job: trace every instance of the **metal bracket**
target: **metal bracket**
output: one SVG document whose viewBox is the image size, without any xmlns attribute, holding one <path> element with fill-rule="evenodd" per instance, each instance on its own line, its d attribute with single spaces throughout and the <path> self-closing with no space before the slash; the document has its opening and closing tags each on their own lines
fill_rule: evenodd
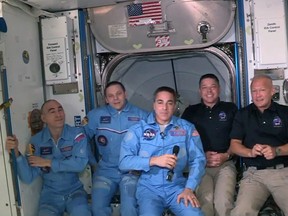
<svg viewBox="0 0 288 216">
<path fill-rule="evenodd" d="M 172 33 L 175 33 L 176 31 L 173 27 L 171 23 L 171 21 L 164 21 L 163 23 L 159 24 L 150 24 L 148 28 L 149 28 L 148 30 L 147 37 L 153 37 L 169 35 Z"/>
<path fill-rule="evenodd" d="M 210 31 L 211 29 L 211 25 L 206 21 L 202 21 L 198 24 L 197 29 L 198 33 L 202 36 L 202 42 L 205 43 L 208 41 L 207 36 L 207 35 Z"/>
</svg>

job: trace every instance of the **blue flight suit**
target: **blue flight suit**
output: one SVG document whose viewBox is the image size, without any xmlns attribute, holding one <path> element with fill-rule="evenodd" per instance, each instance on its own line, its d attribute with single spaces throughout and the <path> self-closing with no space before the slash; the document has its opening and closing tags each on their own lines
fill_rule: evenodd
<svg viewBox="0 0 288 216">
<path fill-rule="evenodd" d="M 31 183 L 39 174 L 43 179 L 43 184 L 40 196 L 38 216 L 62 216 L 65 211 L 69 213 L 70 216 L 91 215 L 87 199 L 87 195 L 79 178 L 79 172 L 83 171 L 88 162 L 87 143 L 86 135 L 83 133 L 83 129 L 72 127 L 65 124 L 62 134 L 56 144 L 54 142 L 47 127 L 35 135 L 31 139 L 31 143 L 34 147 L 35 151 L 33 155 L 40 156 L 51 160 L 51 168 L 32 167 L 29 165 L 26 156 L 21 155 L 17 158 L 18 174 L 21 180 L 25 183 Z"/>
<path fill-rule="evenodd" d="M 84 126 L 86 132 L 90 138 L 94 137 L 98 151 L 101 157 L 93 176 L 92 201 L 92 211 L 94 216 L 109 216 L 113 213 L 110 205 L 112 197 L 115 195 L 119 186 L 120 192 L 121 205 L 120 206 L 121 215 L 126 216 L 137 216 L 138 214 L 137 205 L 135 195 L 136 185 L 139 177 L 130 173 L 121 173 L 118 167 L 121 142 L 128 128 L 141 120 L 146 118 L 148 113 L 126 101 L 124 109 L 119 111 L 109 105 L 104 106 L 90 111 L 87 116 L 88 118 L 88 124 Z M 93 165 L 95 162 L 91 161 Z"/>
<path fill-rule="evenodd" d="M 139 205 L 139 212 L 141 216 L 152 216 L 161 215 L 165 208 L 172 210 L 175 215 L 180 216 L 203 215 L 202 211 L 198 208 L 192 207 L 191 203 L 186 208 L 183 202 L 177 203 L 177 197 L 185 188 L 189 188 L 194 191 L 200 182 L 205 170 L 206 161 L 201 142 L 200 137 L 193 124 L 174 116 L 163 132 L 160 131 L 159 125 L 155 120 L 155 114 L 151 113 L 148 117 L 148 121 L 142 121 L 138 124 L 130 128 L 122 142 L 120 154 L 119 168 L 124 171 L 132 169 L 142 171 L 141 175 L 139 179 L 136 194 L 137 201 Z M 173 154 L 173 146 L 179 146 L 180 150 L 177 156 L 178 157 L 173 177 L 171 182 L 166 180 L 169 169 L 161 167 L 149 165 L 151 157 L 156 156 L 161 156 L 165 154 Z M 183 171 L 188 165 L 189 173 L 188 179 L 183 176 Z"/>
</svg>

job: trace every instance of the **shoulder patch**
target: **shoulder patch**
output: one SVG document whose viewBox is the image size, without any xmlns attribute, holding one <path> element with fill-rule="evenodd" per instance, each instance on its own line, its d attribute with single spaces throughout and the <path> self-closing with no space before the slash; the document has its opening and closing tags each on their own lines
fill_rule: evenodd
<svg viewBox="0 0 288 216">
<path fill-rule="evenodd" d="M 77 142 L 79 142 L 85 138 L 85 134 L 84 133 L 80 133 L 73 139 Z"/>
<path fill-rule="evenodd" d="M 81 124 L 83 125 L 81 126 L 84 126 L 88 124 L 89 120 L 87 116 L 85 116 L 82 120 Z"/>
<path fill-rule="evenodd" d="M 193 132 L 192 131 L 192 136 L 199 136 L 199 134 L 197 130 L 195 128 Z"/>
</svg>

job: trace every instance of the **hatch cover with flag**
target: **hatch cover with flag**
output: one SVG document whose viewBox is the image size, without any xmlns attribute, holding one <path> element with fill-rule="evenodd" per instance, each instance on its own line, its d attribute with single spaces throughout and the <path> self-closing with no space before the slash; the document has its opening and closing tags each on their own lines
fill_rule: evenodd
<svg viewBox="0 0 288 216">
<path fill-rule="evenodd" d="M 162 22 L 162 17 L 161 2 L 159 1 L 156 1 L 152 2 L 146 2 L 128 5 L 127 7 L 128 15 L 128 22 L 130 26 L 135 26 L 153 24 L 158 24 Z"/>
</svg>

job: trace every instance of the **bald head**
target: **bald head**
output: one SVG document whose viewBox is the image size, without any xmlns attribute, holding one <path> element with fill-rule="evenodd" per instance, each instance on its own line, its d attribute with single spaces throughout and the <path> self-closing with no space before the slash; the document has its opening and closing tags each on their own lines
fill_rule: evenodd
<svg viewBox="0 0 288 216">
<path fill-rule="evenodd" d="M 46 101 L 42 104 L 41 109 L 41 113 L 44 114 L 49 110 L 46 109 L 49 109 L 49 104 L 57 104 L 61 106 L 61 105 L 57 100 L 53 99 L 50 99 Z"/>
<path fill-rule="evenodd" d="M 271 87 L 273 87 L 273 83 L 271 77 L 266 75 L 257 75 L 253 77 L 251 83 L 250 87 L 252 88 L 253 83 L 260 80 L 260 81 L 265 82 L 266 82 L 267 85 L 271 85 Z"/>
<path fill-rule="evenodd" d="M 50 128 L 50 130 L 54 128 L 62 129 L 64 125 L 65 121 L 65 113 L 63 108 L 61 104 L 56 100 L 51 99 L 53 100 L 48 100 L 42 105 L 41 110 L 41 118 L 44 123 Z"/>
</svg>

